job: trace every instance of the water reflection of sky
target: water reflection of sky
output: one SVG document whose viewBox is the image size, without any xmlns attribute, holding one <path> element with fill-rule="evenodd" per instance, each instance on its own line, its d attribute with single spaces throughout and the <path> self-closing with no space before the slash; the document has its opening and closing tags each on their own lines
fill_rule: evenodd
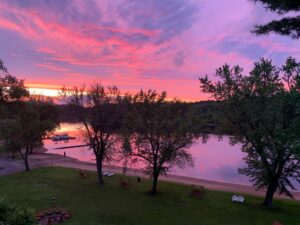
<svg viewBox="0 0 300 225">
<path fill-rule="evenodd" d="M 194 159 L 194 166 L 183 169 L 177 168 L 173 168 L 170 174 L 180 175 L 184 176 L 231 183 L 249 184 L 247 178 L 238 174 L 238 168 L 243 167 L 243 155 L 238 145 L 234 146 L 230 145 L 228 136 L 223 137 L 223 140 L 219 140 L 218 136 L 214 135 L 210 135 L 206 143 L 202 143 L 202 139 L 195 140 L 194 144 L 189 149 Z M 86 147 L 82 147 L 67 149 L 55 149 L 64 146 L 73 146 L 82 144 L 81 140 L 77 139 L 66 142 L 53 142 L 50 140 L 45 140 L 45 146 L 48 150 L 49 153 L 54 153 L 63 155 L 65 151 L 68 156 L 87 162 L 94 162 L 95 158 L 91 150 Z M 61 133 L 65 132 L 72 136 L 76 136 L 76 132 L 73 131 L 77 129 L 78 125 L 62 124 L 57 132 Z M 140 167 L 142 163 L 137 163 L 134 167 Z"/>
<path fill-rule="evenodd" d="M 225 136 L 222 140 L 219 140 L 218 136 L 214 135 L 210 135 L 206 143 L 203 143 L 201 139 L 195 140 L 195 143 L 191 146 L 190 151 L 192 153 L 194 160 L 194 167 L 188 167 L 184 169 L 174 169 L 175 174 L 199 178 L 203 179 L 219 181 L 233 183 L 237 183 L 248 184 L 247 178 L 238 174 L 238 170 L 243 164 L 243 154 L 240 150 L 239 145 L 233 146 L 229 144 L 229 137 Z"/>
</svg>

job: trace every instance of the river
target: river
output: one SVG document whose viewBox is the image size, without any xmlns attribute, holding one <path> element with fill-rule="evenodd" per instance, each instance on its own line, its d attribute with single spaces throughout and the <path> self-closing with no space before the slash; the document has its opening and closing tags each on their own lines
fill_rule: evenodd
<svg viewBox="0 0 300 225">
<path fill-rule="evenodd" d="M 231 146 L 229 142 L 229 136 L 224 136 L 220 141 L 219 136 L 210 134 L 206 142 L 203 142 L 202 138 L 195 139 L 193 144 L 189 149 L 189 150 L 193 157 L 194 163 L 194 167 L 187 166 L 186 168 L 182 169 L 174 167 L 169 173 L 172 174 L 215 181 L 227 182 L 225 183 L 249 184 L 248 179 L 238 173 L 238 169 L 244 166 L 243 158 L 245 154 L 240 151 L 240 145 Z M 72 157 L 85 162 L 95 162 L 95 158 L 91 150 L 86 147 L 81 147 L 66 149 L 58 149 L 56 148 L 70 146 L 81 145 L 82 141 L 78 137 L 78 129 L 81 127 L 77 124 L 62 123 L 59 129 L 54 133 L 67 133 L 71 136 L 77 136 L 76 140 L 70 140 L 67 142 L 54 142 L 51 140 L 45 140 L 44 145 L 48 150 L 49 153 L 54 153 L 63 155 L 65 151 L 67 156 Z M 131 166 L 134 168 L 138 167 L 142 164 L 138 163 Z"/>
</svg>

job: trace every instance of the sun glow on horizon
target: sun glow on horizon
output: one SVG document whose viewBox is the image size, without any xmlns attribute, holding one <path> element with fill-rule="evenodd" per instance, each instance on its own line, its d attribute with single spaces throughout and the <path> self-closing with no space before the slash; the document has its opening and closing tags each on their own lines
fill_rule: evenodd
<svg viewBox="0 0 300 225">
<path fill-rule="evenodd" d="M 39 88 L 33 88 L 29 87 L 28 89 L 30 94 L 33 95 L 41 95 L 51 97 L 58 97 L 59 95 L 59 90 L 55 89 Z"/>
<path fill-rule="evenodd" d="M 28 90 L 31 95 L 40 95 L 50 97 L 59 97 L 60 95 L 61 87 L 60 87 L 56 85 L 38 84 L 30 84 L 26 86 Z M 167 101 L 170 101 L 174 99 L 177 99 L 183 102 L 196 102 L 200 100 L 191 99 L 179 98 L 174 98 L 170 96 L 168 98 L 167 96 Z M 125 94 L 123 93 L 136 94 L 132 92 L 134 91 L 129 91 L 128 93 L 127 91 L 120 94 L 123 95 Z"/>
</svg>

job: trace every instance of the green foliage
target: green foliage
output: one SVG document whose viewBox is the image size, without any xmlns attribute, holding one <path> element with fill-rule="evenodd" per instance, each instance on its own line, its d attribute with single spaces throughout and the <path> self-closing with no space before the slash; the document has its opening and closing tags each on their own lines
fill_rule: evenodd
<svg viewBox="0 0 300 225">
<path fill-rule="evenodd" d="M 32 153 L 33 148 L 42 145 L 42 140 L 45 135 L 53 130 L 58 124 L 58 112 L 56 107 L 50 102 L 35 100 L 30 98 L 29 94 L 24 85 L 24 80 L 21 80 L 13 76 L 9 73 L 2 60 L 0 58 L 0 135 L 0 139 L 4 139 L 5 150 L 9 151 L 13 153 L 18 152 L 24 161 L 25 162 L 26 170 L 29 170 L 28 159 L 28 154 Z M 26 97 L 26 102 L 22 101 Z"/>
<path fill-rule="evenodd" d="M 300 96 L 298 83 L 300 64 L 290 57 L 282 68 L 275 67 L 272 62 L 264 59 L 254 64 L 254 67 L 249 76 L 244 76 L 242 68 L 236 66 L 232 68 L 227 65 L 217 69 L 216 74 L 220 81 L 215 82 L 209 81 L 207 76 L 200 79 L 202 91 L 211 94 L 215 99 L 219 101 L 219 116 L 223 119 L 224 124 L 229 123 L 232 125 L 233 133 L 232 143 L 238 143 L 242 144 L 242 150 L 248 155 L 245 159 L 247 167 L 240 170 L 240 173 L 247 175 L 253 183 L 256 188 L 268 187 L 265 204 L 271 204 L 271 197 L 276 190 L 291 196 L 289 189 L 294 189 L 293 180 L 300 181 L 300 160 L 299 156 L 300 136 Z"/>
<path fill-rule="evenodd" d="M 263 34 L 267 34 L 271 32 L 273 32 L 277 33 L 281 35 L 291 36 L 292 38 L 296 39 L 300 38 L 300 17 L 298 16 L 290 16 L 286 15 L 288 16 L 282 18 L 278 20 L 274 20 L 266 24 L 262 25 L 256 25 L 254 30 L 253 32 L 259 35 Z M 300 1 L 298 0 L 251 0 L 256 2 L 260 2 L 265 5 L 267 9 L 275 12 L 281 15 L 286 14 L 290 12 L 299 12 L 300 8 Z"/>
<path fill-rule="evenodd" d="M 42 140 L 46 135 L 52 131 L 58 126 L 57 115 L 55 112 L 55 108 L 50 103 L 40 102 L 20 102 L 16 103 L 11 103 L 7 105 L 7 110 L 13 112 L 4 119 L 0 120 L 0 136 L 4 140 L 4 144 L 6 149 L 14 152 L 18 152 L 24 161 L 25 162 L 26 170 L 29 170 L 28 161 L 28 157 L 34 148 L 42 145 Z"/>
<path fill-rule="evenodd" d="M 117 137 L 116 133 L 121 126 L 122 116 L 121 104 L 120 103 L 121 99 L 120 92 L 117 87 L 105 87 L 97 83 L 87 88 L 84 87 L 80 88 L 76 87 L 68 89 L 63 87 L 62 93 L 66 101 L 73 111 L 73 113 L 83 125 L 82 134 L 82 139 L 89 145 L 95 156 L 97 165 L 98 176 L 98 180 L 101 184 L 104 182 L 102 176 L 102 165 L 104 161 L 109 162 L 113 160 L 115 155 L 116 155 Z"/>
<path fill-rule="evenodd" d="M 3 225 L 36 225 L 35 214 L 34 210 L 30 208 L 25 206 L 21 207 L 11 203 L 6 197 L 0 196 L 0 224 Z"/>
<path fill-rule="evenodd" d="M 131 144 L 134 146 L 130 148 L 132 151 L 130 156 L 139 157 L 146 163 L 145 172 L 153 176 L 153 182 L 152 193 L 156 193 L 156 187 L 158 175 L 167 173 L 170 168 L 175 165 L 183 167 L 187 164 L 192 164 L 192 158 L 187 149 L 191 144 L 194 136 L 191 128 L 192 126 L 189 112 L 186 107 L 177 100 L 167 101 L 165 91 L 160 94 L 152 90 L 145 92 L 141 90 L 141 91 L 132 97 L 129 98 L 128 113 L 125 126 L 130 131 L 127 131 L 130 135 Z"/>
</svg>

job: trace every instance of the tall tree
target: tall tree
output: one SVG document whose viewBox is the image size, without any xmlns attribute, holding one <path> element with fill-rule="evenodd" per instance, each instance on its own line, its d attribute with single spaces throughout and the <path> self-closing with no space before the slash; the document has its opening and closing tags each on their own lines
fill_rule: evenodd
<svg viewBox="0 0 300 225">
<path fill-rule="evenodd" d="M 256 2 L 261 2 L 266 8 L 268 10 L 275 12 L 280 15 L 286 14 L 286 16 L 278 20 L 274 20 L 266 24 L 262 25 L 256 25 L 253 32 L 259 35 L 265 34 L 269 34 L 270 32 L 274 32 L 283 35 L 289 36 L 295 39 L 300 38 L 300 16 L 296 14 L 300 11 L 300 0 L 250 0 Z M 288 14 L 292 12 L 294 14 Z"/>
<path fill-rule="evenodd" d="M 89 145 L 95 155 L 97 168 L 98 180 L 100 184 L 104 183 L 102 172 L 103 163 L 106 162 L 112 161 L 117 149 L 118 142 L 117 141 L 118 137 L 116 132 L 121 126 L 121 116 L 122 116 L 120 91 L 115 87 L 105 87 L 97 83 L 88 88 L 89 89 L 76 87 L 72 88 L 63 88 L 62 92 L 66 100 L 72 107 L 74 114 L 83 125 L 84 128 L 82 132 L 84 141 Z"/>
<path fill-rule="evenodd" d="M 295 190 L 293 182 L 300 181 L 300 158 L 298 153 L 300 152 L 300 101 L 299 90 L 296 82 L 299 78 L 299 64 L 294 59 L 289 58 L 283 68 L 279 69 L 272 65 L 272 62 L 264 59 L 254 64 L 254 67 L 249 76 L 244 76 L 242 68 L 238 66 L 231 68 L 228 64 L 216 70 L 216 75 L 220 81 L 214 82 L 210 81 L 207 76 L 200 78 L 201 90 L 205 93 L 211 94 L 219 103 L 219 112 L 225 123 L 230 123 L 234 129 L 232 143 L 240 143 L 242 146 L 242 151 L 246 153 L 245 160 L 248 166 L 238 171 L 249 177 L 256 189 L 267 188 L 264 205 L 271 207 L 273 198 L 275 192 L 278 191 L 292 197 L 290 190 Z"/>
<path fill-rule="evenodd" d="M 10 116 L 0 121 L 0 137 L 4 140 L 4 144 L 6 149 L 19 153 L 20 156 L 24 161 L 26 171 L 30 171 L 29 160 L 29 156 L 32 152 L 34 147 L 41 146 L 43 138 L 50 132 L 54 130 L 58 124 L 57 120 L 58 116 L 55 112 L 55 108 L 48 103 L 37 103 L 39 102 L 23 103 L 19 102 L 18 104 L 10 105 L 10 110 L 14 113 Z M 47 112 L 42 110 L 48 108 Z M 53 110 L 49 109 L 53 107 Z"/>
<path fill-rule="evenodd" d="M 11 75 L 8 71 L 1 59 L 0 60 L 0 134 L 0 138 L 3 139 L 7 150 L 14 152 L 18 152 L 24 161 L 26 170 L 30 170 L 28 158 L 34 147 L 42 144 L 42 139 L 46 134 L 54 129 L 58 123 L 57 122 L 58 115 L 55 112 L 55 107 L 49 102 L 34 101 L 30 100 L 29 93 L 25 87 L 23 80 Z M 22 101 L 26 97 L 26 102 Z"/>
<path fill-rule="evenodd" d="M 153 182 L 151 191 L 152 195 L 157 193 L 157 186 L 159 175 L 167 173 L 175 164 L 183 168 L 187 163 L 192 165 L 192 158 L 187 149 L 192 143 L 193 139 L 193 135 L 191 132 L 191 125 L 188 119 L 187 112 L 180 102 L 175 100 L 171 101 L 166 101 L 166 95 L 165 91 L 160 94 L 154 91 L 150 90 L 147 92 L 141 91 L 134 96 L 129 98 L 128 117 L 125 124 L 129 129 L 130 136 L 124 139 L 125 141 L 124 146 L 130 146 L 128 148 L 131 156 L 141 158 L 145 164 L 145 172 L 152 176 Z"/>
</svg>

